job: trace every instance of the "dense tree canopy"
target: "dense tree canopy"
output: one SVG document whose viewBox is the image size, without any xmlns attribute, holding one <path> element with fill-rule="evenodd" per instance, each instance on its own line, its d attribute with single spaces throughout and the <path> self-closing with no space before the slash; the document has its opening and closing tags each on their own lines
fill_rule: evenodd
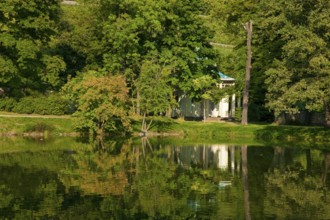
<svg viewBox="0 0 330 220">
<path fill-rule="evenodd" d="M 278 0 L 221 1 L 209 0 L 125 0 L 121 1 L 107 0 L 98 1 L 90 0 L 77 0 L 77 5 L 61 5 L 59 0 L 33 1 L 4 0 L 0 4 L 0 95 L 5 97 L 2 109 L 15 109 L 16 101 L 23 96 L 36 96 L 36 92 L 46 94 L 59 90 L 71 78 L 81 77 L 85 74 L 90 75 L 91 71 L 113 73 L 123 76 L 126 82 L 131 112 L 138 114 L 163 114 L 176 105 L 178 95 L 183 92 L 195 100 L 206 99 L 218 99 L 224 96 L 224 92 L 215 93 L 212 89 L 217 77 L 216 67 L 236 79 L 236 93 L 239 100 L 243 86 L 246 55 L 245 50 L 246 35 L 242 23 L 252 20 L 254 24 L 252 48 L 253 52 L 250 98 L 250 117 L 255 120 L 263 120 L 272 119 L 271 114 L 278 115 L 283 112 L 292 114 L 301 111 L 317 111 L 325 113 L 327 123 L 330 123 L 329 41 L 329 2 L 325 0 L 290 1 Z M 7 100 L 12 96 L 17 100 Z M 96 74 L 96 81 L 101 77 Z"/>
<path fill-rule="evenodd" d="M 232 42 L 236 46 L 232 53 L 221 59 L 224 67 L 230 71 L 241 72 L 244 68 L 242 61 L 244 61 L 242 46 L 244 45 L 245 36 L 241 34 L 244 30 L 242 24 L 251 19 L 254 23 L 253 40 L 253 57 L 251 85 L 251 106 L 259 115 L 253 117 L 261 119 L 264 111 L 264 106 L 278 115 L 283 112 L 291 114 L 304 110 L 325 112 L 327 121 L 329 121 L 329 65 L 329 15 L 329 2 L 321 0 L 295 1 L 258 1 L 254 0 L 244 1 L 239 0 L 227 1 L 204 0 L 212 6 L 210 12 L 218 21 L 221 16 L 226 22 L 226 31 L 237 36 Z M 241 62 L 236 62 L 238 57 Z"/>
<path fill-rule="evenodd" d="M 61 57 L 53 54 L 49 42 L 51 38 L 57 31 L 58 24 L 60 17 L 60 0 L 49 0 L 45 1 L 37 0 L 28 1 L 12 0 L 5 0 L 0 2 L 0 70 L 0 86 L 15 94 L 25 92 L 26 89 L 35 89 L 42 90 L 51 87 L 57 87 L 62 85 L 59 76 L 65 70 L 66 66 Z"/>
<path fill-rule="evenodd" d="M 140 92 L 141 110 L 145 113 L 152 113 L 156 114 L 165 112 L 175 101 L 172 95 L 172 88 L 170 87 L 169 80 L 170 82 L 169 76 L 171 73 L 170 67 L 163 67 L 159 64 L 151 61 L 145 61 L 142 65 L 141 69 L 141 73 L 139 78 L 137 87 Z"/>
<path fill-rule="evenodd" d="M 127 89 L 124 77 L 119 75 L 115 76 L 108 76 L 92 71 L 91 71 L 81 77 L 71 81 L 66 85 L 65 89 L 71 98 L 75 103 L 77 107 L 76 115 L 78 118 L 78 125 L 81 130 L 88 131 L 92 134 L 103 135 L 104 132 L 109 131 L 123 130 L 125 129 L 129 130 L 129 123 L 127 107 L 128 97 L 128 89 Z"/>
<path fill-rule="evenodd" d="M 202 6 L 202 2 L 197 0 L 191 1 L 152 1 L 148 0 L 138 1 L 133 0 L 117 1 L 107 0 L 109 1 L 102 1 L 100 7 L 100 13 L 103 19 L 102 27 L 103 33 L 103 55 L 105 68 L 113 72 L 120 72 L 126 75 L 133 93 L 135 92 L 136 84 L 143 71 L 142 66 L 154 59 L 160 66 L 164 66 L 169 72 L 167 76 L 168 80 L 167 84 L 172 87 L 172 91 L 179 90 L 188 92 L 193 89 L 192 80 L 197 76 L 210 73 L 216 62 L 212 60 L 214 56 L 214 52 L 208 42 L 211 36 L 211 32 L 204 26 L 203 22 L 199 16 L 199 12 Z"/>
<path fill-rule="evenodd" d="M 294 113 L 300 110 L 319 111 L 325 110 L 327 117 L 327 124 L 330 124 L 329 118 L 330 76 L 329 24 L 330 20 L 329 16 L 330 8 L 330 2 L 321 0 L 316 1 L 292 1 L 288 2 L 284 1 L 277 1 L 272 4 L 263 4 L 264 10 L 269 12 L 265 16 L 262 24 L 264 45 L 271 43 L 273 48 L 276 46 L 276 53 L 272 54 L 273 60 L 270 64 L 266 73 L 267 77 L 266 83 L 268 87 L 268 106 L 278 114 L 281 112 L 287 112 Z M 265 42 L 266 38 L 268 42 Z"/>
</svg>

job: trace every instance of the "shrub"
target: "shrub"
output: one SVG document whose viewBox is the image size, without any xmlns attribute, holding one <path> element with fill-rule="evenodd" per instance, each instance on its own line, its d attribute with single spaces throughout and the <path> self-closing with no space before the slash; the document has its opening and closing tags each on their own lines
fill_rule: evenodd
<svg viewBox="0 0 330 220">
<path fill-rule="evenodd" d="M 242 109 L 243 108 L 239 107 L 235 109 L 235 120 L 237 121 L 241 121 L 242 119 Z"/>
<path fill-rule="evenodd" d="M 20 113 L 30 114 L 32 113 L 46 115 L 46 114 L 53 115 L 59 115 L 68 114 L 73 112 L 72 107 L 68 100 L 64 99 L 64 98 L 57 94 L 51 94 L 53 95 L 45 96 L 40 96 L 36 97 L 28 96 L 21 99 L 19 101 L 14 107 L 12 110 L 15 112 Z"/>
<path fill-rule="evenodd" d="M 23 130 L 26 132 L 41 132 L 50 131 L 54 130 L 54 127 L 53 126 L 42 122 L 39 122 L 35 124 L 26 125 L 28 126 Z"/>
<path fill-rule="evenodd" d="M 12 111 L 14 107 L 17 103 L 17 101 L 15 99 L 6 97 L 6 98 L 1 99 L 0 106 L 0 110 L 4 111 L 8 111 L 8 112 Z"/>
<path fill-rule="evenodd" d="M 67 100 L 60 96 L 56 94 L 54 94 L 44 98 L 39 98 L 35 101 L 37 101 L 35 108 L 34 113 L 41 114 L 61 115 L 65 114 L 72 113 L 71 106 L 68 100 Z"/>
<path fill-rule="evenodd" d="M 130 120 L 127 113 L 128 111 L 127 105 L 128 97 L 128 89 L 123 76 L 97 76 L 94 71 L 88 74 L 85 74 L 83 78 L 79 81 L 73 80 L 68 83 L 64 89 L 70 94 L 72 98 L 77 104 L 77 109 L 76 113 L 77 119 L 77 129 L 80 131 L 87 131 L 92 135 L 96 134 L 101 136 L 106 132 L 130 132 Z"/>
<path fill-rule="evenodd" d="M 20 99 L 18 103 L 14 106 L 13 111 L 17 113 L 29 114 L 34 113 L 35 101 L 33 97 L 25 97 L 21 99 Z"/>
</svg>

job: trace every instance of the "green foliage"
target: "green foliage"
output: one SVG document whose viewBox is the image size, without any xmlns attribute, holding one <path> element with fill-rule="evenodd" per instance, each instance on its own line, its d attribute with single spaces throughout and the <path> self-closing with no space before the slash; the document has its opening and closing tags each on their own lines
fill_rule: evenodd
<svg viewBox="0 0 330 220">
<path fill-rule="evenodd" d="M 194 96 L 195 98 L 200 99 L 213 100 L 214 88 L 218 88 L 216 86 L 216 80 L 212 78 L 212 77 L 208 75 L 204 75 L 194 79 L 193 81 L 194 89 L 196 94 Z"/>
<path fill-rule="evenodd" d="M 39 100 L 35 106 L 35 113 L 39 114 L 43 114 L 58 115 L 70 114 L 73 112 L 72 105 L 69 101 L 59 94 L 53 94 L 44 98 L 42 102 L 39 97 Z"/>
<path fill-rule="evenodd" d="M 45 55 L 42 59 L 43 62 L 45 67 L 41 75 L 41 80 L 45 81 L 43 82 L 48 82 L 52 87 L 57 88 L 58 88 L 63 85 L 63 83 L 64 79 L 60 78 L 60 73 L 61 73 L 66 70 L 66 65 L 60 56 L 53 56 Z"/>
<path fill-rule="evenodd" d="M 60 0 L 50 0 L 46 1 L 38 0 L 31 0 L 29 3 L 18 0 L 5 0 L 0 2 L 0 67 L 1 71 L 0 76 L 0 87 L 6 87 L 11 89 L 9 93 L 13 94 L 25 92 L 21 90 L 29 88 L 41 91 L 45 89 L 60 86 L 59 81 L 60 74 L 65 70 L 65 64 L 61 58 L 53 55 L 49 43 L 51 37 L 55 35 L 57 30 L 60 13 Z"/>
<path fill-rule="evenodd" d="M 92 134 L 96 134 L 101 135 L 105 132 L 116 132 L 118 131 L 129 132 L 130 128 L 127 105 L 128 99 L 128 89 L 126 85 L 124 77 L 119 75 L 117 76 L 103 76 L 99 73 L 91 71 L 83 75 L 81 79 L 75 79 L 68 83 L 64 89 L 69 95 L 72 100 L 76 104 L 77 108 L 75 115 L 78 119 L 78 130 L 86 131 Z"/>
<path fill-rule="evenodd" d="M 54 52 L 64 60 L 66 64 L 66 70 L 64 75 L 61 75 L 61 79 L 67 76 L 75 77 L 79 71 L 91 69 L 95 69 L 99 66 L 101 66 L 102 60 L 102 49 L 101 37 L 102 33 L 100 27 L 100 23 L 97 19 L 97 13 L 95 13 L 96 7 L 95 1 L 88 2 L 87 0 L 83 2 L 79 2 L 79 5 L 71 6 L 73 5 L 62 5 L 62 10 L 59 32 L 59 34 L 52 39 L 51 44 L 54 49 Z"/>
<path fill-rule="evenodd" d="M 28 96 L 28 97 L 23 98 L 17 103 L 13 109 L 14 112 L 18 113 L 22 113 L 31 114 L 33 113 L 35 108 L 34 105 L 38 103 L 36 101 L 35 103 L 35 98 L 31 96 L 32 97 Z"/>
<path fill-rule="evenodd" d="M 313 218 L 322 219 L 326 218 L 329 214 L 328 207 L 330 201 L 325 192 L 323 183 L 320 180 L 310 176 L 303 176 L 303 170 L 290 170 L 290 172 L 281 173 L 279 170 L 275 170 L 275 171 L 266 175 L 267 193 L 267 202 L 272 204 L 267 204 L 267 206 L 271 212 L 276 213 L 278 218 L 282 219 L 293 218 L 305 218 L 309 219 Z"/>
<path fill-rule="evenodd" d="M 327 111 L 330 124 L 329 39 L 329 0 L 295 0 L 288 2 L 284 0 L 247 0 L 180 0 L 169 1 L 137 0 L 104 0 L 100 1 L 82 0 L 75 6 L 61 5 L 59 0 L 32 0 L 28 3 L 17 0 L 3 0 L 0 4 L 0 86 L 5 92 L 5 96 L 18 98 L 23 97 L 16 105 L 15 100 L 6 98 L 1 100 L 0 109 L 8 111 L 14 110 L 22 113 L 59 114 L 67 113 L 66 101 L 54 97 L 26 98 L 32 91 L 47 92 L 59 90 L 70 78 L 78 77 L 74 82 L 79 82 L 79 73 L 91 70 L 100 70 L 123 75 L 129 90 L 131 108 L 137 112 L 161 113 L 176 105 L 174 97 L 182 91 L 194 99 L 217 99 L 235 91 L 221 91 L 211 89 L 217 76 L 214 70 L 216 65 L 224 72 L 236 79 L 235 88 L 237 94 L 242 91 L 246 55 L 245 50 L 245 31 L 242 24 L 250 20 L 254 22 L 253 39 L 253 62 L 250 98 L 251 117 L 255 120 L 266 120 L 273 119 L 265 108 L 265 102 L 267 97 L 267 107 L 277 115 L 282 112 L 294 113 L 301 110 L 316 111 Z M 216 41 L 214 45 L 218 51 L 211 47 L 211 41 Z"/>
<path fill-rule="evenodd" d="M 169 76 L 171 73 L 170 67 L 163 67 L 156 63 L 150 61 L 146 61 L 142 64 L 141 71 L 138 83 L 138 87 L 140 94 L 141 110 L 147 113 L 147 114 L 152 113 L 157 114 L 165 112 L 172 104 L 173 107 L 174 101 L 172 95 L 172 89 L 169 83 Z"/>
<path fill-rule="evenodd" d="M 265 111 L 265 94 L 267 89 L 264 82 L 265 78 L 265 72 L 268 67 L 265 59 L 265 55 L 259 53 L 257 45 L 259 37 L 256 32 L 259 31 L 259 20 L 263 21 L 263 15 L 267 13 L 260 8 L 262 2 L 254 0 L 236 0 L 230 1 L 220 0 L 204 0 L 207 4 L 207 21 L 210 20 L 218 31 L 214 46 L 217 51 L 219 51 L 218 61 L 217 63 L 220 70 L 234 78 L 235 78 L 235 91 L 230 91 L 235 93 L 238 97 L 242 97 L 243 90 L 245 82 L 246 56 L 246 31 L 244 27 L 245 23 L 251 20 L 253 21 L 253 26 L 252 46 L 253 54 L 251 78 L 249 96 L 249 108 L 253 111 L 249 111 L 249 120 L 254 121 L 268 121 L 273 119 L 272 115 L 267 111 Z M 259 110 L 255 113 L 252 109 Z M 264 53 L 268 53 L 268 51 L 264 51 Z"/>
<path fill-rule="evenodd" d="M 155 137 L 147 146 L 139 139 L 135 141 L 129 140 L 121 141 L 107 140 L 101 148 L 97 145 L 77 143 L 73 138 L 62 137 L 45 141 L 38 141 L 20 138 L 1 140 L 0 159 L 0 210 L 0 218 L 32 219 L 36 218 L 77 219 L 188 219 L 192 218 L 201 219 L 244 219 L 245 204 L 249 203 L 251 219 L 275 218 L 280 219 L 313 219 L 326 219 L 329 215 L 329 182 L 326 178 L 330 155 L 328 151 L 293 148 L 252 146 L 246 148 L 248 163 L 236 166 L 242 159 L 242 148 L 238 145 L 212 145 L 187 141 L 186 146 Z M 249 188 L 249 197 L 244 196 L 241 166 L 248 168 Z M 233 164 L 225 168 L 219 168 L 219 159 L 222 159 L 219 149 L 229 149 L 228 165 Z M 222 187 L 221 181 L 230 181 L 230 186 Z"/>
<path fill-rule="evenodd" d="M 38 132 L 53 131 L 54 129 L 53 125 L 48 124 L 48 123 L 43 122 L 39 122 L 35 124 L 31 124 L 27 125 L 24 131 L 25 132 Z"/>
<path fill-rule="evenodd" d="M 271 144 L 276 145 L 280 144 L 282 145 L 291 146 L 296 145 L 302 147 L 302 146 L 307 147 L 311 145 L 318 148 L 329 148 L 329 141 L 330 141 L 329 137 L 330 133 L 329 129 L 324 128 L 320 127 L 296 126 L 264 126 L 254 132 L 257 140 L 261 140 Z"/>
<path fill-rule="evenodd" d="M 250 121 L 258 122 L 270 122 L 268 123 L 274 122 L 274 114 L 267 108 L 265 106 L 261 100 L 253 99 L 249 104 L 249 109 L 248 116 Z"/>
<path fill-rule="evenodd" d="M 32 113 L 46 115 L 62 115 L 70 113 L 72 113 L 72 108 L 70 102 L 59 94 L 52 94 L 47 96 L 41 95 L 36 97 L 30 96 L 25 97 L 20 99 L 14 106 L 12 109 L 13 112 L 19 113 L 32 114 Z"/>
<path fill-rule="evenodd" d="M 263 11 L 268 11 L 260 25 L 260 50 L 275 51 L 264 56 L 264 60 L 270 60 L 269 67 L 266 73 L 267 79 L 265 81 L 268 87 L 267 98 L 268 102 L 267 106 L 274 111 L 277 116 L 282 112 L 295 113 L 305 109 L 312 111 L 319 111 L 329 104 L 329 83 L 330 75 L 329 37 L 328 39 L 329 30 L 324 23 L 330 23 L 329 16 L 321 16 L 325 13 L 329 13 L 330 5 L 328 1 L 319 0 L 317 1 L 305 1 L 302 3 L 299 1 L 275 1 L 271 3 L 264 2 L 262 5 Z M 319 22 L 322 25 L 316 25 L 315 19 Z M 320 14 L 320 17 L 316 18 L 316 14 Z"/>
<path fill-rule="evenodd" d="M 146 74 L 145 67 L 150 62 L 160 66 L 157 68 L 166 69 L 167 81 L 161 80 L 162 84 L 166 83 L 163 93 L 168 96 L 168 88 L 172 88 L 172 92 L 179 91 L 191 92 L 194 86 L 192 80 L 196 77 L 206 74 L 212 74 L 211 70 L 214 69 L 214 58 L 215 54 L 207 40 L 211 37 L 211 32 L 204 25 L 202 20 L 199 16 L 202 6 L 202 2 L 198 0 L 188 1 L 189 0 L 177 1 L 156 1 L 146 0 L 138 1 L 126 0 L 118 2 L 110 0 L 100 2 L 98 13 L 103 32 L 103 58 L 104 66 L 112 72 L 119 72 L 125 74 L 127 81 L 130 86 L 133 98 L 138 95 L 137 88 L 144 77 L 142 74 Z M 149 82 L 145 87 L 152 85 Z M 161 92 L 161 87 L 156 90 Z M 158 78 L 156 74 L 153 79 Z M 149 72 L 148 75 L 155 73 Z"/>
<path fill-rule="evenodd" d="M 8 111 L 8 112 L 12 111 L 15 106 L 17 103 L 17 101 L 15 99 L 6 97 L 7 98 L 2 98 L 0 102 L 0 110 L 4 111 Z"/>
<path fill-rule="evenodd" d="M 265 105 L 277 115 L 282 112 L 295 113 L 301 110 L 316 111 L 329 111 L 329 87 L 329 15 L 329 1 L 319 0 L 310 0 L 304 1 L 294 0 L 289 2 L 282 0 L 261 1 L 249 0 L 219 1 L 205 0 L 208 5 L 207 12 L 212 15 L 212 19 L 218 20 L 220 30 L 227 36 L 234 36 L 231 43 L 235 45 L 232 54 L 226 55 L 220 50 L 224 56 L 220 57 L 220 65 L 226 73 L 240 74 L 236 78 L 239 92 L 240 91 L 245 67 L 245 44 L 246 38 L 242 24 L 252 19 L 254 25 L 252 41 L 253 58 L 251 80 L 250 99 L 251 107 L 259 111 L 258 115 L 249 115 L 256 119 L 264 120 L 271 117 L 265 109 Z"/>
<path fill-rule="evenodd" d="M 241 121 L 242 117 L 242 108 L 240 107 L 238 108 L 236 108 L 235 111 L 235 120 L 237 121 Z"/>
</svg>

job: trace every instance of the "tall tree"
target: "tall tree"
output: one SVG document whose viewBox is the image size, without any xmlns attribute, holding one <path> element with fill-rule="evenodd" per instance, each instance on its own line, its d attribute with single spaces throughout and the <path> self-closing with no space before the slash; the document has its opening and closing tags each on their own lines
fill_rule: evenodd
<svg viewBox="0 0 330 220">
<path fill-rule="evenodd" d="M 242 178 L 244 194 L 244 200 L 245 218 L 246 220 L 250 220 L 251 219 L 250 212 L 250 205 L 249 192 L 248 173 L 248 148 L 245 144 L 245 146 L 242 146 Z"/>
<path fill-rule="evenodd" d="M 330 39 L 330 30 L 329 26 L 330 20 L 330 2 L 323 0 L 311 0 L 303 1 L 294 0 L 289 2 L 280 0 L 282 1 L 264 1 L 262 5 L 263 11 L 267 12 L 264 16 L 264 20 L 262 25 L 264 29 L 261 39 L 264 44 L 273 49 L 269 50 L 276 52 L 264 57 L 272 58 L 271 66 L 266 73 L 268 90 L 267 96 L 269 108 L 275 111 L 278 116 L 281 112 L 296 113 L 302 110 L 324 112 L 325 118 L 325 125 L 330 127 Z"/>
<path fill-rule="evenodd" d="M 66 74 L 67 75 L 74 77 L 78 72 L 92 69 L 95 70 L 102 66 L 102 48 L 101 39 L 102 33 L 99 27 L 97 17 L 95 13 L 95 4 L 89 3 L 88 1 L 84 2 L 80 1 L 79 4 L 71 5 L 62 5 L 62 14 L 60 24 L 59 34 L 51 40 L 57 54 L 61 56 L 67 65 Z"/>
<path fill-rule="evenodd" d="M 160 66 L 157 62 L 153 61 L 145 61 L 142 65 L 141 70 L 141 74 L 139 78 L 138 87 L 140 92 L 141 104 L 141 110 L 147 114 L 152 113 L 157 114 L 166 112 L 167 108 L 171 105 L 172 99 L 172 89 L 167 81 L 169 81 L 168 77 L 171 72 L 170 67 L 164 67 Z"/>
<path fill-rule="evenodd" d="M 197 77 L 206 74 L 213 74 L 212 70 L 216 61 L 212 60 L 215 55 L 208 41 L 211 36 L 210 31 L 204 25 L 199 15 L 202 6 L 201 1 L 193 0 L 194 1 L 182 0 L 169 1 L 163 0 L 159 1 L 145 0 L 140 1 L 134 0 L 126 0 L 118 2 L 111 0 L 101 1 L 99 13 L 103 23 L 103 29 L 104 67 L 113 72 L 119 72 L 125 74 L 131 89 L 131 94 L 132 98 L 138 98 L 140 94 L 137 84 L 141 75 L 141 67 L 147 60 L 152 60 L 157 56 L 157 62 L 160 66 L 164 66 L 171 71 L 168 75 L 169 79 L 167 83 L 172 89 L 172 91 L 183 91 L 187 93 L 193 90 L 193 85 L 192 80 Z"/>
<path fill-rule="evenodd" d="M 24 93 L 26 89 L 36 89 L 55 88 L 60 86 L 59 74 L 65 70 L 65 64 L 61 58 L 51 53 L 49 43 L 52 36 L 56 34 L 60 11 L 60 0 L 33 0 L 29 1 L 25 0 L 4 0 L 0 2 L 0 87 L 10 89 L 10 93 Z"/>
<path fill-rule="evenodd" d="M 246 64 L 247 56 L 247 45 L 246 22 L 253 21 L 255 30 L 257 30 L 259 25 L 259 20 L 262 20 L 262 13 L 259 13 L 260 9 L 260 0 L 234 0 L 230 1 L 222 0 L 203 0 L 210 5 L 209 14 L 220 23 L 220 30 L 225 37 L 223 42 L 228 43 L 222 46 L 234 46 L 230 50 L 227 48 L 221 48 L 224 54 L 219 61 L 219 65 L 222 70 L 229 73 L 232 77 L 236 79 L 236 94 L 238 94 L 238 98 L 243 97 L 245 81 L 245 73 L 248 65 Z M 266 120 L 269 115 L 268 110 L 264 107 L 266 87 L 264 82 L 266 66 L 263 60 L 263 54 L 260 54 L 257 47 L 258 39 L 257 32 L 254 31 L 254 36 L 251 42 L 253 42 L 253 48 L 251 48 L 253 55 L 253 61 L 251 58 L 251 62 L 253 66 L 253 76 L 250 81 L 248 105 L 247 103 L 245 107 L 249 107 L 248 116 L 245 120 Z"/>
<path fill-rule="evenodd" d="M 245 83 L 243 94 L 243 103 L 242 118 L 242 122 L 240 122 L 244 125 L 247 125 L 248 123 L 248 107 L 249 93 L 250 85 L 251 71 L 252 65 L 251 67 L 252 53 L 251 43 L 252 41 L 252 30 L 253 24 L 252 26 L 252 21 L 250 21 L 245 24 L 245 28 L 247 33 L 247 59 L 246 64 Z"/>
</svg>

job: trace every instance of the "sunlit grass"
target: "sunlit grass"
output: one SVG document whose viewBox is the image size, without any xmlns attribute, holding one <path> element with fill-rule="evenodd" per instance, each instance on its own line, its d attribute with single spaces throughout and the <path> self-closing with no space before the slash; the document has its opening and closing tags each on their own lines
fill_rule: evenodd
<svg viewBox="0 0 330 220">
<path fill-rule="evenodd" d="M 185 121 L 181 119 L 172 119 L 164 117 L 148 117 L 147 122 L 153 121 L 150 128 L 150 132 L 154 134 L 161 134 L 164 136 L 172 136 L 173 139 L 181 143 L 215 143 L 219 142 L 243 144 L 246 143 L 257 144 L 276 144 L 285 142 L 288 146 L 293 145 L 299 145 L 303 146 L 312 144 L 316 146 L 324 146 L 329 145 L 330 141 L 330 129 L 314 126 L 282 126 L 271 124 L 251 124 L 244 126 L 239 123 L 229 122 L 213 122 L 191 121 Z M 46 136 L 62 136 L 74 134 L 75 131 L 74 118 L 68 117 L 61 118 L 37 117 L 32 118 L 18 117 L 0 117 L 0 134 L 7 136 L 15 135 L 20 136 L 27 132 L 33 132 L 33 130 L 44 132 Z M 132 118 L 133 136 L 139 133 L 141 128 L 142 117 Z"/>
<path fill-rule="evenodd" d="M 15 117 L 0 117 L 0 134 L 21 134 L 25 132 L 30 132 L 29 129 L 30 128 L 36 125 L 40 124 L 44 124 L 46 126 L 44 127 L 49 127 L 53 128 L 52 131 L 53 134 L 70 133 L 74 132 L 73 118 L 43 118 L 45 117 L 37 118 Z"/>
<path fill-rule="evenodd" d="M 80 150 L 88 148 L 89 144 L 85 143 L 77 142 L 77 138 L 73 137 L 27 137 L 23 138 L 21 137 L 16 137 L 10 136 L 12 137 L 4 137 L 0 138 L 0 154 L 8 153 L 23 152 L 29 152 L 52 151 L 73 151 Z"/>
</svg>

